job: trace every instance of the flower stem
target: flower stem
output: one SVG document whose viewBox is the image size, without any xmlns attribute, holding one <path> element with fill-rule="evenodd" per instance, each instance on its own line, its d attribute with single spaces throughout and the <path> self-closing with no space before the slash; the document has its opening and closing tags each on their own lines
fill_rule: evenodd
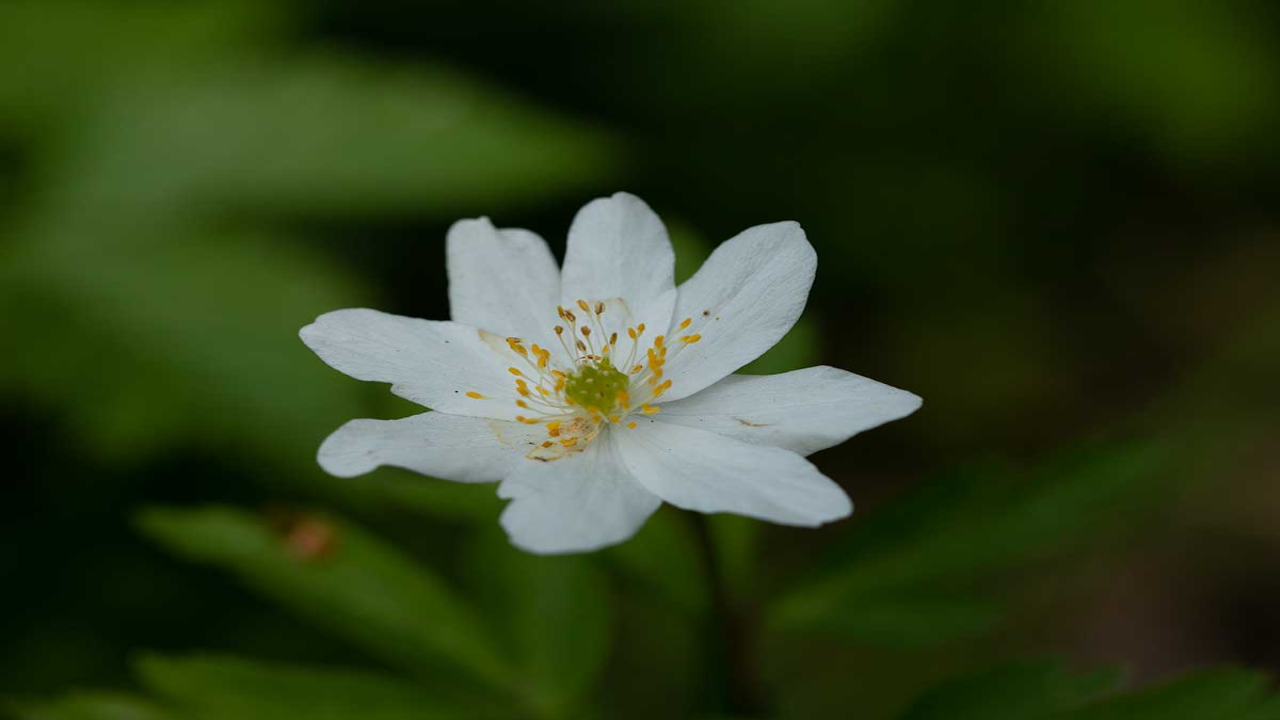
<svg viewBox="0 0 1280 720">
<path fill-rule="evenodd" d="M 755 669 L 752 619 L 731 593 L 725 578 L 715 540 L 707 517 L 699 513 L 691 513 L 711 594 L 711 610 L 715 641 L 713 653 L 717 670 L 715 679 L 719 703 L 724 711 L 735 717 L 758 717 L 764 715 L 764 703 Z"/>
</svg>

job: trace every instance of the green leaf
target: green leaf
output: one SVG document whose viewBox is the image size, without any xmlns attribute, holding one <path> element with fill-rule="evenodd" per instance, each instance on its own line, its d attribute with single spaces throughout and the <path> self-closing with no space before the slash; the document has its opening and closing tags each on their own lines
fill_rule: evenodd
<svg viewBox="0 0 1280 720">
<path fill-rule="evenodd" d="M 1179 679 L 1136 691 L 1118 692 L 1119 674 L 1112 671 L 1068 672 L 1055 662 L 1028 662 L 1021 661 L 981 670 L 945 682 L 922 694 L 898 720 L 1149 720 L 1156 717 L 1162 720 L 1271 720 L 1280 719 L 1280 699 L 1271 688 L 1271 681 L 1260 672 L 1231 668 L 1199 671 Z"/>
<path fill-rule="evenodd" d="M 494 686 L 507 687 L 511 680 L 511 670 L 480 625 L 471 608 L 429 570 L 353 524 L 333 517 L 315 516 L 291 520 L 292 527 L 277 531 L 260 518 L 232 508 L 212 507 L 197 510 L 151 509 L 139 515 L 140 527 L 155 540 L 185 559 L 220 566 L 237 574 L 246 584 L 318 625 L 395 664 L 420 672 L 435 672 L 445 661 Z"/>
<path fill-rule="evenodd" d="M 318 361 L 297 338 L 297 331 L 323 310 L 358 304 L 365 294 L 331 263 L 312 251 L 273 237 L 227 235 L 184 238 L 183 244 L 170 244 L 159 238 L 134 238 L 130 243 L 156 243 L 147 249 L 113 244 L 106 235 L 89 244 L 79 237 L 51 236 L 44 242 L 15 249 L 0 272 L 0 308 L 5 308 L 0 329 L 29 351 L 0 358 L 0 384 L 63 410 L 101 455 L 130 459 L 177 440 L 219 448 L 233 446 L 279 466 L 313 468 L 317 443 L 340 423 L 358 414 L 372 389 L 352 382 Z"/>
<path fill-rule="evenodd" d="M 505 652 L 515 666 L 521 694 L 538 717 L 553 718 L 569 717 L 580 707 L 609 654 L 612 640 L 613 606 L 606 580 L 587 555 L 537 556 L 514 548 L 499 528 L 488 526 L 479 529 L 467 554 L 467 566 L 478 598 L 497 637 L 506 641 Z"/>
<path fill-rule="evenodd" d="M 1262 673 L 1238 668 L 1223 668 L 1198 672 L 1168 683 L 1100 701 L 1072 711 L 1053 716 L 1053 720 L 1147 720 L 1152 717 L 1167 720 L 1280 720 L 1280 697 L 1274 692 L 1272 680 Z"/>
<path fill-rule="evenodd" d="M 228 64 L 217 74 L 140 85 L 131 93 L 121 93 L 102 107 L 101 136 L 92 146 L 87 168 L 62 185 L 64 202 L 94 213 L 148 213 L 154 222 L 210 207 L 273 212 L 360 215 L 386 212 L 441 217 L 498 209 L 546 197 L 605 178 L 617 171 L 617 147 L 602 131 L 530 105 L 456 72 L 432 67 L 388 67 L 330 54 L 251 63 Z"/>
<path fill-rule="evenodd" d="M 14 720 L 178 720 L 180 716 L 169 712 L 148 700 L 130 695 L 119 693 L 93 692 L 76 692 L 59 699 L 40 703 L 18 703 L 9 710 Z"/>
<path fill-rule="evenodd" d="M 155 0 L 104 2 L 99 0 L 7 0 L 0 4 L 0 132 L 10 125 L 30 134 L 65 130 L 69 120 L 77 123 L 85 118 L 84 109 L 132 76 L 169 77 L 217 67 L 263 45 L 262 41 L 276 33 L 281 15 L 279 3 L 227 0 L 172 3 Z"/>
<path fill-rule="evenodd" d="M 1023 475 L 998 466 L 976 467 L 932 483 L 913 496 L 868 518 L 845 544 L 837 547 L 820 571 L 779 598 L 769 612 L 774 627 L 842 632 L 861 638 L 908 645 L 932 641 L 940 642 L 990 629 L 998 616 L 999 604 L 988 604 L 990 579 L 1061 550 L 1079 538 L 1080 523 L 1089 523 L 1095 540 L 1111 518 L 1128 517 L 1160 496 L 1152 491 L 1153 483 L 1163 478 L 1168 456 L 1162 445 L 1142 444 L 1086 449 L 1065 454 L 1036 471 Z M 922 625 L 913 627 L 908 611 L 919 611 Z M 896 642 L 893 624 L 901 627 Z"/>
<path fill-rule="evenodd" d="M 985 669 L 950 680 L 928 691 L 913 703 L 899 720 L 1029 720 L 1053 717 L 1056 713 L 1115 689 L 1120 679 L 1118 673 L 1111 671 L 1096 671 L 1082 674 L 1066 671 L 1060 663 L 1049 661 L 1020 661 Z"/>
<path fill-rule="evenodd" d="M 364 671 L 325 667 L 306 667 L 220 656 L 201 656 L 182 658 L 147 656 L 138 661 L 137 670 L 145 686 L 174 705 L 201 717 L 251 720 L 347 720 L 358 717 L 370 720 L 451 720 L 455 718 L 496 717 L 506 714 L 477 704 L 476 692 L 468 696 L 442 685 L 428 687 Z"/>
<path fill-rule="evenodd" d="M 320 363 L 297 339 L 297 330 L 325 310 L 377 303 L 348 270 L 299 239 L 245 227 L 280 223 L 280 216 L 387 213 L 451 218 L 540 199 L 607 176 L 618 162 L 615 144 L 599 132 L 455 72 L 429 67 L 392 67 L 329 54 L 261 53 L 263 36 L 277 32 L 285 15 L 254 2 L 116 3 L 20 0 L 0 5 L 0 61 L 0 112 L 0 134 L 7 118 L 51 135 L 28 156 L 31 198 L 0 244 L 0 332 L 28 351 L 0 356 L 0 392 L 51 407 L 103 458 L 132 462 L 176 444 L 247 448 L 259 461 L 311 469 L 318 442 L 344 420 L 366 414 L 376 387 L 355 384 Z"/>
</svg>

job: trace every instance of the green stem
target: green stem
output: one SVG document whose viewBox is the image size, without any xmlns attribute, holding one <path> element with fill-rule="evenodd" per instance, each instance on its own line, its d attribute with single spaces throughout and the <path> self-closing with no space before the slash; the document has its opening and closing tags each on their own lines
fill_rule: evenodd
<svg viewBox="0 0 1280 720">
<path fill-rule="evenodd" d="M 733 597 L 727 585 L 713 533 L 706 515 L 694 513 L 692 517 L 708 580 L 712 605 L 711 609 L 716 639 L 715 650 L 717 657 L 719 695 L 722 708 L 735 717 L 758 717 L 764 715 L 764 703 L 754 663 L 753 624 L 750 617 Z"/>
</svg>

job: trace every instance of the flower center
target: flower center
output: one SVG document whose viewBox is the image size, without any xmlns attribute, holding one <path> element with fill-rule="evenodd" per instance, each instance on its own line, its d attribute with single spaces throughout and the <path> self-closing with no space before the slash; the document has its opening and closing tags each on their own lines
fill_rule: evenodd
<svg viewBox="0 0 1280 720">
<path fill-rule="evenodd" d="M 509 348 L 523 359 L 525 368 L 509 367 L 518 397 L 514 402 L 525 414 L 516 415 L 517 422 L 545 425 L 548 438 L 527 454 L 530 459 L 549 461 L 580 451 L 605 428 L 611 425 L 633 429 L 638 425 L 627 418 L 633 414 L 654 415 L 661 409 L 653 403 L 672 387 L 672 380 L 662 378 L 669 351 L 672 358 L 686 347 L 701 340 L 701 334 L 683 335 L 670 345 L 662 334 L 645 343 L 645 324 L 625 328 L 626 339 L 620 347 L 618 332 L 609 332 L 604 318 L 607 303 L 579 300 L 575 303 L 582 316 L 561 306 L 556 310 L 562 322 L 553 328 L 564 355 L 554 354 L 549 350 L 515 337 L 505 338 Z M 678 327 L 685 331 L 693 320 L 683 320 Z M 486 399 L 477 392 L 468 392 L 469 398 Z"/>
<path fill-rule="evenodd" d="M 597 364 L 585 363 L 567 376 L 563 394 L 566 399 L 580 407 L 593 408 L 605 416 L 613 414 L 620 404 L 620 400 L 627 396 L 627 391 L 630 386 L 630 378 L 615 368 L 609 357 L 604 357 Z"/>
</svg>

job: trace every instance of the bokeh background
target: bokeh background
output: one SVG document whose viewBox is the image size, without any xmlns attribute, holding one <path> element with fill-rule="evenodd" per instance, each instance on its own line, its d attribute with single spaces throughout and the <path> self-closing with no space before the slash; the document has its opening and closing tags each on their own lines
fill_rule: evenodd
<svg viewBox="0 0 1280 720">
<path fill-rule="evenodd" d="M 1268 673 L 1280 669 L 1280 4 L 1173 0 L 980 4 L 858 0 L 561 3 L 3 0 L 0 4 L 0 428 L 6 468 L 0 559 L 0 693 L 14 717 L 77 719 L 432 717 L 630 718 L 677 717 L 1037 718 L 1152 683 L 1184 694 L 1126 717 L 1261 718 Z M 360 305 L 427 318 L 447 318 L 443 233 L 454 219 L 482 215 L 543 234 L 559 254 L 573 212 L 588 199 L 622 189 L 641 195 L 669 222 L 685 277 L 716 243 L 755 223 L 798 219 L 819 252 L 819 275 L 804 320 L 753 372 L 831 363 L 919 394 L 923 410 L 813 458 L 856 499 L 854 518 L 813 532 L 716 517 L 703 524 L 666 507 L 632 543 L 586 557 L 535 560 L 505 546 L 492 487 L 456 486 L 387 469 L 347 482 L 326 477 L 313 463 L 318 442 L 347 418 L 408 416 L 415 407 L 324 367 L 297 339 L 297 330 L 323 311 Z M 1199 677 L 1200 686 L 1160 683 L 1223 662 L 1257 669 Z"/>
</svg>

